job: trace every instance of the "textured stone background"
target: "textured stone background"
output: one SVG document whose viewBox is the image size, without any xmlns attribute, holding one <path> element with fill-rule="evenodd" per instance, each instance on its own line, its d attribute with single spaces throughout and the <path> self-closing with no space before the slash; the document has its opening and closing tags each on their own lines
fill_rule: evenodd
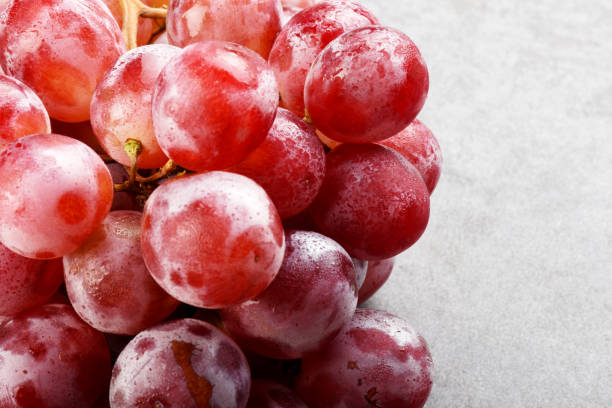
<svg viewBox="0 0 612 408">
<path fill-rule="evenodd" d="M 428 340 L 436 367 L 435 385 L 427 407 L 505 407 L 612 408 L 612 3 L 608 0 L 542 0 L 535 2 L 511 0 L 362 0 L 385 24 L 405 31 L 419 46 L 430 68 L 430 96 L 420 117 L 436 133 L 445 157 L 442 179 L 433 195 L 430 224 L 422 239 L 402 256 L 389 282 L 366 306 L 386 309 L 409 320 Z"/>
</svg>

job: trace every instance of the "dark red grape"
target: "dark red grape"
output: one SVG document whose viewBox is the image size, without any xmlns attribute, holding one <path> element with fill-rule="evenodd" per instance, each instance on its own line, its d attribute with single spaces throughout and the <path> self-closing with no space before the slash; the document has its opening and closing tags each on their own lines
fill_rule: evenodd
<svg viewBox="0 0 612 408">
<path fill-rule="evenodd" d="M 419 113 L 426 99 L 429 84 L 427 67 L 418 49 L 408 36 L 394 29 L 370 26 L 361 28 L 345 33 L 331 42 L 317 57 L 309 71 L 304 90 L 305 106 L 315 126 L 331 139 L 343 142 L 363 143 L 381 140 L 392 136 L 406 127 Z"/>
<path fill-rule="evenodd" d="M 257 380 L 253 380 L 247 408 L 308 408 L 298 395 L 293 391 L 282 385 L 273 381 L 258 379 Z"/>
<path fill-rule="evenodd" d="M 393 269 L 395 258 L 390 258 L 377 261 L 369 261 L 366 275 L 363 284 L 359 290 L 359 303 L 363 303 L 367 300 L 382 287 L 389 277 Z"/>
<path fill-rule="evenodd" d="M 224 326 L 239 344 L 266 357 L 289 359 L 300 357 L 306 353 L 316 351 L 333 338 L 351 318 L 357 304 L 357 296 L 354 267 L 350 257 L 341 246 L 329 238 L 315 232 L 294 231 L 287 233 L 287 247 L 284 260 L 278 275 L 266 290 L 251 300 L 236 306 L 221 310 Z"/>
<path fill-rule="evenodd" d="M 328 346 L 318 352 L 306 356 L 302 362 L 302 370 L 297 379 L 296 390 L 310 408 L 378 407 L 393 408 L 420 408 L 424 406 L 431 390 L 433 363 L 425 340 L 409 325 L 403 320 L 384 311 L 361 309 L 357 309 L 352 321 Z"/>
<path fill-rule="evenodd" d="M 327 172 L 319 194 L 310 208 L 310 213 L 321 232 L 340 243 L 352 256 L 365 260 L 372 260 L 389 258 L 403 251 L 415 243 L 425 230 L 429 217 L 429 193 L 418 171 L 405 159 L 393 150 L 374 144 L 364 144 L 360 145 L 344 144 L 339 146 L 327 155 Z"/>
</svg>

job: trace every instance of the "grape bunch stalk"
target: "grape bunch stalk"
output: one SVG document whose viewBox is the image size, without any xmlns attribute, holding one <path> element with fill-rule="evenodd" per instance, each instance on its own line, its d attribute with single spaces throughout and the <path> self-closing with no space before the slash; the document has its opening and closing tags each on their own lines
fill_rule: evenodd
<svg viewBox="0 0 612 408">
<path fill-rule="evenodd" d="M 384 311 L 358 307 L 377 292 L 392 274 L 396 257 L 414 245 L 424 233 L 430 218 L 430 199 L 440 176 L 442 155 L 433 132 L 418 118 L 429 89 L 428 69 L 420 50 L 406 34 L 387 26 L 363 5 L 345 0 L 0 0 L 0 349 L 0 407 L 45 408 L 88 407 L 305 408 L 353 407 L 418 408 L 425 406 L 433 383 L 433 361 L 425 339 L 404 319 Z"/>
</svg>

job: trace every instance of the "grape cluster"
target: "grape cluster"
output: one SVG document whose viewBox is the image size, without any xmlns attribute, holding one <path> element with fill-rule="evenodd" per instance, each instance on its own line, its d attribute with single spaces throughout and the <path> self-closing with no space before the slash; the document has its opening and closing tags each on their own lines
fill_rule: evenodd
<svg viewBox="0 0 612 408">
<path fill-rule="evenodd" d="M 0 0 L 0 337 L 0 407 L 49 408 L 91 407 L 304 408 L 356 407 L 417 408 L 425 405 L 432 385 L 432 359 L 424 339 L 405 321 L 384 311 L 357 308 L 385 283 L 392 271 L 395 257 L 418 241 L 429 221 L 430 199 L 440 175 L 442 156 L 434 134 L 416 118 L 424 104 L 429 87 L 428 68 L 416 45 L 403 33 L 385 26 L 364 6 L 345 0 Z"/>
</svg>

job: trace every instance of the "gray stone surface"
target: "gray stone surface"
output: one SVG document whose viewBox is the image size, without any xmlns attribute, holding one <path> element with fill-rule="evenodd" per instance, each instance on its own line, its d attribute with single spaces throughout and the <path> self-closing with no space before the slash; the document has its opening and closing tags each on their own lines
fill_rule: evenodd
<svg viewBox="0 0 612 408">
<path fill-rule="evenodd" d="M 421 240 L 403 255 L 388 284 L 366 306 L 382 308 L 408 319 L 428 339 L 436 366 L 435 384 L 427 407 L 513 407 L 612 407 L 612 3 L 608 0 L 561 1 L 471 0 L 363 0 L 387 25 L 402 29 L 418 44 L 430 68 L 430 96 L 420 117 L 437 134 L 446 160 L 441 181 L 433 195 L 430 225 Z"/>
</svg>

